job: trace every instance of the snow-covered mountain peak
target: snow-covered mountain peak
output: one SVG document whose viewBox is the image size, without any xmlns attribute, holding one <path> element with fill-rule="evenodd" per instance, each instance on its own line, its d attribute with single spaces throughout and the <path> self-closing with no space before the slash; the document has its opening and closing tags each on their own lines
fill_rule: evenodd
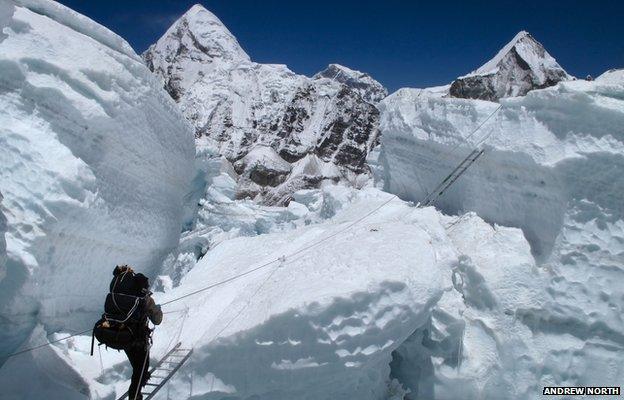
<svg viewBox="0 0 624 400">
<path fill-rule="evenodd" d="M 523 30 L 517 33 L 511 41 L 509 42 L 491 59 L 469 75 L 481 75 L 496 72 L 499 63 L 521 42 L 526 42 L 529 47 L 533 47 L 537 49 L 543 49 L 543 46 L 532 37 L 529 32 Z M 546 55 L 553 60 L 548 53 Z"/>
<path fill-rule="evenodd" d="M 218 71 L 224 71 L 242 63 L 250 63 L 250 58 L 241 47 L 235 37 L 215 15 L 197 3 L 192 7 L 173 24 L 160 39 L 145 52 L 143 56 L 149 68 L 164 78 L 164 86 L 174 99 L 178 100 L 199 80 L 205 75 Z M 166 72 L 170 66 L 175 64 L 184 73 L 178 74 L 174 77 L 167 77 Z"/>
<path fill-rule="evenodd" d="M 521 96 L 534 89 L 552 86 L 560 81 L 572 78 L 545 49 L 543 45 L 539 42 L 527 31 L 520 31 L 515 37 L 502 48 L 494 57 L 477 69 L 469 74 L 461 77 L 454 81 L 450 89 L 450 94 L 455 97 L 468 98 L 475 98 L 494 101 L 504 97 Z"/>
<path fill-rule="evenodd" d="M 348 68 L 339 64 L 332 63 L 324 70 L 314 75 L 313 79 L 321 79 L 326 78 L 334 80 L 347 86 L 359 93 L 364 100 L 373 103 L 377 103 L 387 96 L 387 90 L 379 82 L 372 78 L 369 74 Z"/>
<path fill-rule="evenodd" d="M 211 58 L 218 58 L 235 62 L 242 61 L 249 61 L 249 57 L 240 45 L 235 37 L 219 19 L 218 17 L 199 4 L 195 4 L 173 24 L 159 42 L 163 41 L 167 43 L 171 36 L 182 41 L 185 37 L 190 39 L 193 47 Z"/>
</svg>

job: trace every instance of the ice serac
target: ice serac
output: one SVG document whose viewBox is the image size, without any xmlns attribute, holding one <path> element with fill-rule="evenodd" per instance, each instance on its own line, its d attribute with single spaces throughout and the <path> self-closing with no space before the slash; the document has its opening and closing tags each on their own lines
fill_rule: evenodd
<svg viewBox="0 0 624 400">
<path fill-rule="evenodd" d="M 0 249 L 7 259 L 0 267 L 0 354 L 9 353 L 19 347 L 36 324 L 42 324 L 44 332 L 84 330 L 99 312 L 113 265 L 121 263 L 131 264 L 153 276 L 166 254 L 177 245 L 181 228 L 183 196 L 189 191 L 189 183 L 194 174 L 193 159 L 195 153 L 192 129 L 165 91 L 124 40 L 91 20 L 54 1 L 0 1 L 0 173 L 1 187 L 0 232 L 6 241 Z M 42 334 L 35 338 L 41 341 L 46 337 Z"/>
<path fill-rule="evenodd" d="M 200 5 L 196 5 L 181 17 L 143 56 L 148 66 L 162 81 L 165 88 L 178 103 L 183 113 L 194 126 L 198 146 L 215 148 L 232 163 L 236 163 L 258 146 L 271 147 L 282 160 L 291 164 L 312 155 L 327 163 L 333 164 L 340 170 L 339 179 L 352 184 L 359 182 L 358 177 L 368 173 L 366 159 L 368 152 L 378 143 L 378 127 L 379 113 L 374 104 L 386 94 L 383 87 L 367 75 L 344 67 L 330 66 L 329 71 L 341 72 L 340 76 L 325 77 L 326 71 L 313 78 L 295 74 L 283 65 L 254 63 L 219 19 Z M 246 196 L 267 202 L 288 200 L 293 188 L 301 186 L 291 181 L 297 177 L 286 175 L 280 186 L 242 184 L 239 193 L 240 198 Z M 333 175 L 314 182 L 316 186 L 323 180 L 334 180 Z M 239 171 L 243 175 L 250 175 L 251 171 Z"/>
<path fill-rule="evenodd" d="M 542 44 L 537 41 L 527 31 L 521 31 L 489 61 L 478 69 L 467 75 L 458 78 L 451 84 L 449 92 L 452 97 L 479 99 L 494 101 L 505 97 L 522 96 L 534 89 L 552 86 L 561 81 L 571 79 L 571 77 L 544 48 Z"/>
<path fill-rule="evenodd" d="M 510 271 L 508 262 L 488 260 L 493 249 L 486 251 L 486 227 L 468 229 L 472 215 L 468 214 L 449 229 L 472 267 L 459 268 L 464 278 L 456 280 L 464 292 L 463 307 L 468 305 L 470 312 L 450 312 L 444 297 L 433 312 L 435 326 L 399 349 L 394 371 L 408 386 L 432 389 L 443 398 L 459 397 L 453 390 L 464 377 L 465 398 L 537 398 L 541 385 L 601 385 L 624 380 L 624 370 L 616 360 L 622 358 L 624 323 L 621 314 L 624 307 L 624 291 L 619 283 L 624 279 L 624 211 L 621 200 L 624 189 L 624 75 L 621 70 L 611 70 L 592 81 L 566 81 L 549 88 L 530 91 L 526 96 L 499 100 L 500 104 L 487 101 L 430 96 L 417 90 L 403 89 L 383 100 L 381 121 L 382 143 L 376 169 L 386 189 L 412 201 L 420 201 L 474 148 L 483 143 L 486 153 L 440 197 L 435 205 L 450 215 L 473 211 L 489 223 L 520 228 L 531 246 L 532 263 L 527 248 L 515 259 L 540 272 L 527 282 L 516 275 L 494 283 Z M 416 361 L 407 355 L 437 354 L 450 360 L 455 356 L 444 352 L 443 344 L 458 338 L 463 342 L 462 373 L 454 377 L 445 364 L 432 363 L 418 377 L 406 369 Z M 494 301 L 471 305 L 466 289 L 485 295 L 484 285 L 491 289 Z M 514 328 L 503 328 L 503 313 L 513 314 Z M 507 306 L 500 307 L 503 287 L 519 290 L 506 296 Z M 461 324 L 474 324 L 477 319 L 482 327 L 462 333 Z M 510 330 L 517 332 L 515 344 L 503 345 Z M 536 292 L 527 296 L 519 292 L 522 287 Z M 483 244 L 470 243 L 470 237 L 480 237 Z M 485 354 L 496 354 L 497 362 L 493 363 Z M 432 334 L 434 340 L 423 346 L 427 339 Z M 473 275 L 473 266 L 480 275 Z M 476 130 L 490 116 L 490 120 Z"/>
</svg>

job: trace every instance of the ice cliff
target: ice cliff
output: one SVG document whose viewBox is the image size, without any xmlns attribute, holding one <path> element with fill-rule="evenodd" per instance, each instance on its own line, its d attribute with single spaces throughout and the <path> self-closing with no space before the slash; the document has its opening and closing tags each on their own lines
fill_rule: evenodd
<svg viewBox="0 0 624 400">
<path fill-rule="evenodd" d="M 195 353 L 157 398 L 228 399 L 349 399 L 409 400 L 424 399 L 537 399 L 544 385 L 611 385 L 624 381 L 623 355 L 624 263 L 624 225 L 621 199 L 624 191 L 624 72 L 611 70 L 592 82 L 566 81 L 542 90 L 539 76 L 548 77 L 554 61 L 524 32 L 477 72 L 487 92 L 495 80 L 494 101 L 449 97 L 450 86 L 424 89 L 403 89 L 382 100 L 386 90 L 366 74 L 334 64 L 310 79 L 293 73 L 285 67 L 253 63 L 221 21 L 201 6 L 193 6 L 144 56 L 154 76 L 124 41 L 95 22 L 51 1 L 0 1 L 0 262 L 0 355 L 90 328 L 100 312 L 113 265 L 126 262 L 152 277 L 155 301 L 165 304 L 165 319 L 154 335 L 153 359 L 159 358 L 178 340 Z M 131 370 L 123 354 L 101 348 L 89 357 L 90 336 L 84 334 L 0 362 L 1 398 L 115 399 L 126 390 Z M 477 145 L 487 153 L 431 207 L 419 208 L 415 205 Z M 376 179 L 367 181 L 370 164 Z"/>
<path fill-rule="evenodd" d="M 123 39 L 87 18 L 53 1 L 0 1 L 0 199 L 0 229 L 2 240 L 0 259 L 0 354 L 10 353 L 23 343 L 36 325 L 36 339 L 43 341 L 45 334 L 59 329 L 80 330 L 101 310 L 101 295 L 114 265 L 120 263 L 134 264 L 149 275 L 154 275 L 166 255 L 177 245 L 182 223 L 182 205 L 195 171 L 193 165 L 194 149 L 192 129 L 142 61 Z"/>
<path fill-rule="evenodd" d="M 624 217 L 621 199 L 624 192 L 624 73 L 613 69 L 593 81 L 567 81 L 547 89 L 530 91 L 526 96 L 499 100 L 500 104 L 478 100 L 442 98 L 417 89 L 401 89 L 381 102 L 381 151 L 377 160 L 378 184 L 407 200 L 418 202 L 474 148 L 482 145 L 486 154 L 436 202 L 436 206 L 450 215 L 474 212 L 489 223 L 521 228 L 533 254 L 510 260 L 489 258 L 485 233 L 461 227 L 475 215 L 468 213 L 452 228 L 452 237 L 476 241 L 462 251 L 469 261 L 457 283 L 473 288 L 464 293 L 461 309 L 448 313 L 444 298 L 433 312 L 432 327 L 412 338 L 396 355 L 396 377 L 421 395 L 442 398 L 536 398 L 542 385 L 603 385 L 624 380 L 622 358 L 624 323 L 622 316 L 624 292 L 620 284 L 624 278 Z M 501 279 L 508 267 L 521 261 L 540 272 L 529 280 L 518 276 Z M 461 373 L 447 366 L 455 356 L 444 345 L 461 336 Z M 429 366 L 414 373 L 414 354 L 423 355 Z M 506 290 L 532 292 L 527 297 Z M 503 245 L 496 254 L 508 254 Z M 455 329 L 466 329 L 460 336 Z"/>
</svg>

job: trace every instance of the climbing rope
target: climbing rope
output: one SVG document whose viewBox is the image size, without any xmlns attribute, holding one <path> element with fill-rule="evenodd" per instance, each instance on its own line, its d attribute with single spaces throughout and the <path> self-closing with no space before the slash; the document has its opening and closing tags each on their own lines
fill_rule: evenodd
<svg viewBox="0 0 624 400">
<path fill-rule="evenodd" d="M 283 261 L 285 256 L 282 256 L 249 270 L 244 272 L 194 291 L 168 301 L 160 304 L 163 306 L 167 305 L 225 284 L 241 278 L 259 270 L 263 269 L 277 262 Z M 370 216 L 389 203 L 398 197 L 393 194 L 390 198 L 363 216 L 339 230 L 330 235 L 292 253 L 286 257 L 290 258 L 317 246 L 346 231 Z M 92 327 L 88 329 L 51 342 L 49 342 L 0 357 L 0 359 L 6 359 L 63 341 L 92 331 Z M 180 312 L 183 310 L 174 310 L 166 313 L 173 313 Z"/>
<path fill-rule="evenodd" d="M 25 353 L 39 349 L 68 339 L 78 336 L 82 335 L 88 332 L 91 332 L 93 328 L 88 329 L 80 332 L 49 342 L 36 346 L 19 351 L 2 357 L 0 359 L 6 359 Z"/>
<path fill-rule="evenodd" d="M 215 283 L 181 296 L 160 304 L 164 306 L 194 295 L 241 278 L 259 270 L 263 269 L 277 262 L 281 261 L 282 256 L 272 260 L 252 269 Z M 356 220 L 345 227 L 322 239 L 294 252 L 285 257 L 287 258 L 291 258 L 296 255 L 306 251 L 321 244 L 330 239 L 346 231 L 363 220 L 367 218 L 398 197 L 393 195 L 386 201 L 362 217 Z"/>
<path fill-rule="evenodd" d="M 471 133 L 464 138 L 465 143 L 466 142 L 488 122 L 495 114 L 499 112 L 502 107 L 501 103 L 497 108 L 484 119 Z M 448 152 L 448 156 L 452 155 L 463 143 L 464 142 L 459 142 Z M 488 138 L 492 131 L 491 129 L 488 135 Z"/>
</svg>

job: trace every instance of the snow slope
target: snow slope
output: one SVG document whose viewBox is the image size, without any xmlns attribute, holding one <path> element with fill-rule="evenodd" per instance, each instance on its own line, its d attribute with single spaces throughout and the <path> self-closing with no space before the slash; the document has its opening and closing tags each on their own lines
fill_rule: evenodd
<svg viewBox="0 0 624 400">
<path fill-rule="evenodd" d="M 271 147 L 282 160 L 291 163 L 299 161 L 309 155 L 314 155 L 326 163 L 334 164 L 341 170 L 340 179 L 345 182 L 355 184 L 355 175 L 368 174 L 365 158 L 369 150 L 377 144 L 379 114 L 374 104 L 386 95 L 385 89 L 368 75 L 335 64 L 311 78 L 295 74 L 284 65 L 253 63 L 226 27 L 211 13 L 200 5 L 195 5 L 168 29 L 166 33 L 143 54 L 147 64 L 163 82 L 163 86 L 178 103 L 184 114 L 195 128 L 198 145 L 215 148 L 232 163 L 237 162 L 258 145 Z M 238 197 L 256 197 L 270 204 L 281 204 L 288 200 L 288 195 L 301 188 L 317 187 L 321 181 L 309 179 L 304 182 L 295 176 L 284 176 L 279 188 L 262 179 L 242 183 Z"/>
<path fill-rule="evenodd" d="M 452 97 L 481 99 L 494 101 L 505 97 L 522 96 L 534 89 L 552 86 L 561 81 L 568 80 L 572 78 L 545 49 L 542 44 L 537 41 L 526 31 L 521 31 L 490 60 L 476 70 L 467 75 L 458 78 L 451 84 L 449 92 Z"/>
<path fill-rule="evenodd" d="M 9 353 L 18 348 L 36 325 L 42 324 L 46 332 L 84 329 L 84 321 L 89 321 L 99 314 L 104 291 L 114 264 L 131 263 L 152 276 L 159 268 L 163 258 L 177 245 L 181 228 L 183 196 L 189 191 L 189 183 L 195 172 L 192 160 L 195 154 L 192 129 L 140 59 L 123 39 L 87 18 L 53 1 L 0 1 L 0 189 L 1 195 L 0 230 L 2 237 L 0 275 L 0 354 Z M 6 368 L 1 368 L 2 381 L 14 379 Z M 42 340 L 44 329 L 38 328 L 37 339 Z M 26 364 L 24 368 L 35 369 L 36 363 Z"/>
<path fill-rule="evenodd" d="M 492 384 L 500 388 L 501 381 L 510 386 L 508 398 L 531 398 L 541 385 L 597 385 L 623 381 L 624 370 L 617 360 L 622 358 L 624 323 L 622 316 L 624 293 L 620 284 L 624 278 L 624 216 L 621 199 L 624 192 L 624 77 L 620 69 L 605 73 L 593 82 L 579 81 L 562 82 L 551 88 L 532 91 L 523 97 L 500 100 L 500 105 L 492 102 L 428 96 L 417 90 L 402 89 L 382 101 L 382 141 L 375 168 L 381 186 L 405 199 L 419 201 L 458 164 L 474 147 L 484 143 L 486 154 L 437 201 L 436 206 L 448 213 L 457 214 L 472 210 L 488 222 L 521 228 L 545 280 L 524 283 L 519 276 L 508 279 L 508 284 L 524 286 L 539 294 L 539 303 L 525 303 L 514 312 L 515 330 L 527 331 L 519 347 L 501 345 L 508 329 L 490 320 L 486 333 L 497 347 L 495 363 L 487 361 L 488 369 L 479 364 L 469 378 L 474 392 L 464 398 L 496 398 L 495 388 L 488 388 L 487 380 L 492 368 L 498 371 Z M 452 387 L 460 381 L 448 378 L 455 372 L 433 365 L 431 385 L 442 398 L 453 398 Z M 485 239 L 482 233 L 467 231 L 458 240 L 477 238 L 473 246 Z M 464 340 L 464 363 L 471 346 Z M 499 269 L 497 260 L 485 262 Z M 503 379 L 508 370 L 517 375 Z M 519 365 L 515 364 L 519 356 L 524 361 Z M 475 131 L 490 115 L 491 119 Z M 463 250 L 470 255 L 470 245 Z M 462 232 L 460 223 L 455 232 Z"/>
</svg>

